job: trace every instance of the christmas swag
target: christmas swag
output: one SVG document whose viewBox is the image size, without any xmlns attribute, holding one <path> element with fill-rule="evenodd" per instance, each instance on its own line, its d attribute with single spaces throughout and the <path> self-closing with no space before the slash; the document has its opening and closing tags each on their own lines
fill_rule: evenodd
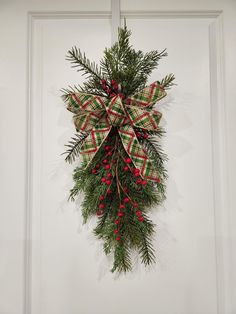
<svg viewBox="0 0 236 314">
<path fill-rule="evenodd" d="M 166 50 L 146 53 L 134 50 L 129 41 L 131 32 L 125 27 L 119 29 L 118 40 L 112 47 L 104 50 L 104 57 L 100 62 L 100 67 L 93 62 L 91 63 L 81 51 L 74 46 L 68 53 L 67 58 L 78 71 L 82 71 L 87 79 L 83 86 L 76 86 L 63 89 L 63 99 L 67 105 L 67 109 L 74 114 L 73 118 L 77 134 L 68 142 L 65 161 L 74 162 L 79 154 L 82 160 L 81 165 L 76 167 L 74 171 L 74 186 L 70 192 L 70 199 L 75 200 L 79 193 L 83 191 L 82 213 L 85 224 L 89 217 L 96 215 L 98 220 L 97 225 L 94 230 L 95 235 L 104 241 L 104 254 L 114 254 L 112 272 L 126 272 L 132 269 L 131 254 L 134 250 L 139 253 L 141 260 L 146 266 L 156 261 L 152 241 L 154 233 L 154 225 L 148 216 L 148 212 L 153 205 L 160 205 L 165 197 L 165 181 L 167 174 L 164 165 L 166 158 L 160 147 L 159 140 L 164 132 L 159 126 L 161 113 L 154 109 L 154 104 L 167 95 L 165 91 L 173 85 L 174 75 L 171 74 L 147 86 L 147 81 L 153 69 L 157 67 L 159 61 L 162 57 L 167 56 Z"/>
</svg>

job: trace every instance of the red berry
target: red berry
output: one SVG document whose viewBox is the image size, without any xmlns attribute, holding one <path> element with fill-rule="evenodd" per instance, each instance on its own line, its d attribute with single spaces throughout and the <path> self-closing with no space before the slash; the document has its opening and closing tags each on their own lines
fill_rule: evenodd
<svg viewBox="0 0 236 314">
<path fill-rule="evenodd" d="M 102 84 L 106 84 L 106 80 L 104 79 L 101 80 Z"/>
<path fill-rule="evenodd" d="M 116 228 L 114 231 L 115 234 L 118 234 L 119 232 L 118 228 L 117 230 Z"/>
<path fill-rule="evenodd" d="M 105 85 L 103 85 L 102 88 L 105 92 L 107 90 L 107 86 Z"/>
<path fill-rule="evenodd" d="M 115 97 L 118 96 L 114 93 L 113 93 L 109 96 L 111 97 Z"/>
<path fill-rule="evenodd" d="M 110 169 L 110 165 L 108 163 L 106 166 L 105 164 L 105 169 L 108 170 Z"/>
<path fill-rule="evenodd" d="M 140 171 L 138 168 L 137 168 L 134 168 L 134 173 L 138 173 L 139 175 Z"/>
<path fill-rule="evenodd" d="M 128 192 L 128 188 L 126 187 L 123 188 L 125 194 L 126 193 Z"/>
<path fill-rule="evenodd" d="M 96 169 L 92 169 L 92 173 L 95 174 L 97 173 Z"/>
<path fill-rule="evenodd" d="M 140 216 L 142 217 L 139 217 L 139 221 L 141 222 L 144 221 L 144 217 Z"/>
<path fill-rule="evenodd" d="M 133 205 L 134 208 L 137 208 L 138 207 L 138 203 L 136 202 L 134 202 Z"/>
<path fill-rule="evenodd" d="M 107 176 L 108 178 L 112 178 L 112 173 L 108 173 Z"/>
<path fill-rule="evenodd" d="M 136 210 L 136 215 L 138 216 L 142 216 L 140 215 L 142 214 L 140 210 L 138 210 L 137 212 Z"/>
<path fill-rule="evenodd" d="M 134 174 L 135 177 L 138 177 L 139 175 L 138 171 L 137 173 L 136 171 Z"/>
<path fill-rule="evenodd" d="M 112 91 L 109 87 L 107 91 L 108 93 L 109 95 Z"/>
<path fill-rule="evenodd" d="M 157 178 L 157 183 L 160 183 L 161 181 L 161 179 L 159 178 Z"/>
<path fill-rule="evenodd" d="M 116 218 L 115 223 L 117 226 L 120 222 L 120 220 L 118 219 L 117 220 Z"/>
<path fill-rule="evenodd" d="M 140 178 L 136 180 L 136 184 L 141 184 L 142 182 L 142 178 L 141 180 Z"/>
<path fill-rule="evenodd" d="M 107 192 L 108 194 L 112 194 L 114 192 L 110 189 L 108 189 Z"/>
<path fill-rule="evenodd" d="M 105 164 L 108 162 L 107 159 L 104 159 L 103 162 Z"/>
<path fill-rule="evenodd" d="M 146 139 L 150 136 L 146 133 L 145 132 L 143 136 L 144 138 L 145 139 Z"/>
<path fill-rule="evenodd" d="M 100 167 L 100 164 L 98 164 L 94 167 L 97 169 L 101 168 Z"/>
<path fill-rule="evenodd" d="M 145 181 L 144 179 L 141 183 L 142 185 L 146 185 L 147 183 L 146 179 Z"/>
<path fill-rule="evenodd" d="M 105 206 L 102 202 L 99 206 L 100 209 L 104 209 L 105 207 Z"/>
<path fill-rule="evenodd" d="M 122 209 L 124 209 L 126 207 L 122 204 L 120 204 L 119 208 Z"/>
<path fill-rule="evenodd" d="M 118 216 L 121 217 L 123 216 L 123 212 L 118 212 Z"/>
<path fill-rule="evenodd" d="M 124 171 L 129 171 L 129 167 L 127 166 L 125 166 L 124 169 Z"/>
<path fill-rule="evenodd" d="M 120 241 L 121 239 L 120 235 L 119 237 L 118 235 L 116 238 L 116 241 Z"/>
<path fill-rule="evenodd" d="M 113 79 L 111 82 L 111 85 L 115 85 L 116 83 L 115 79 L 114 81 Z"/>
<path fill-rule="evenodd" d="M 131 163 L 132 162 L 131 158 L 126 158 L 125 162 L 126 160 L 126 163 Z"/>
<path fill-rule="evenodd" d="M 139 132 L 136 133 L 137 138 L 141 138 L 141 133 Z"/>
<path fill-rule="evenodd" d="M 110 156 L 112 156 L 112 152 L 110 150 L 107 155 Z"/>
<path fill-rule="evenodd" d="M 103 148 L 107 151 L 108 151 L 112 148 L 111 147 L 107 145 Z"/>
<path fill-rule="evenodd" d="M 104 213 L 102 212 L 104 211 L 100 210 L 96 212 L 97 216 L 100 216 Z"/>
<path fill-rule="evenodd" d="M 106 180 L 106 184 L 109 185 L 111 184 L 111 180 Z"/>
<path fill-rule="evenodd" d="M 102 195 L 100 197 L 101 202 L 103 200 L 104 200 L 105 197 Z"/>
<path fill-rule="evenodd" d="M 130 200 L 127 196 L 125 199 L 124 197 L 124 202 L 126 203 L 130 202 Z"/>
<path fill-rule="evenodd" d="M 104 177 L 100 180 L 103 182 L 106 182 L 107 179 Z"/>
</svg>

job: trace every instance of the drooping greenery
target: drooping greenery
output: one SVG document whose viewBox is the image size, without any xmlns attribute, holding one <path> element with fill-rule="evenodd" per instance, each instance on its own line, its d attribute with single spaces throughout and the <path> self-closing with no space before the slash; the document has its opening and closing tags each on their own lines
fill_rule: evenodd
<svg viewBox="0 0 236 314">
<path fill-rule="evenodd" d="M 82 213 L 85 224 L 91 216 L 97 215 L 98 221 L 93 233 L 104 242 L 104 254 L 114 254 L 114 262 L 111 272 L 126 272 L 132 269 L 131 253 L 133 249 L 139 253 L 141 260 L 146 266 L 155 262 L 154 249 L 152 245 L 152 241 L 154 234 L 154 225 L 148 217 L 148 211 L 155 205 L 160 205 L 165 198 L 165 180 L 167 176 L 165 168 L 166 155 L 162 152 L 159 141 L 164 132 L 160 127 L 157 131 L 147 131 L 135 128 L 137 137 L 158 170 L 160 182 L 142 180 L 135 174 L 133 164 L 127 164 L 126 160 L 128 156 L 119 137 L 117 127 L 113 127 L 107 139 L 88 166 L 77 166 L 74 172 L 74 185 L 70 193 L 70 199 L 74 201 L 80 192 L 84 192 L 85 196 L 82 205 Z M 82 86 L 76 86 L 63 89 L 63 98 L 66 102 L 71 94 L 79 91 L 101 96 L 110 99 L 110 95 L 103 87 L 102 80 L 106 81 L 108 88 L 113 92 L 112 80 L 116 82 L 119 87 L 119 93 L 123 95 L 124 101 L 127 97 L 144 88 L 152 71 L 157 67 L 161 58 L 167 56 L 166 49 L 160 52 L 156 51 L 145 53 L 135 50 L 130 43 L 131 32 L 126 27 L 119 29 L 118 42 L 110 48 L 106 48 L 99 66 L 89 61 L 79 48 L 73 47 L 68 53 L 67 58 L 77 70 L 82 72 L 87 79 Z M 88 134 L 78 132 L 67 144 L 66 161 L 71 162 L 76 161 L 82 144 Z M 161 80 L 160 83 L 166 90 L 173 85 L 174 75 L 170 74 Z M 110 178 L 110 184 L 102 183 L 103 178 Z M 105 165 L 110 165 L 110 169 L 106 169 Z M 122 207 L 123 215 L 119 216 Z M 105 205 L 101 210 L 101 203 Z M 132 201 L 125 202 L 127 198 Z"/>
</svg>

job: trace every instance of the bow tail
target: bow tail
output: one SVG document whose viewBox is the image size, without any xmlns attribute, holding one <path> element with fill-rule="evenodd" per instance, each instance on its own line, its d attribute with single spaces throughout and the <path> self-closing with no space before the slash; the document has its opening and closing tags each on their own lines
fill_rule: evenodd
<svg viewBox="0 0 236 314">
<path fill-rule="evenodd" d="M 155 169 L 152 164 L 152 162 L 140 144 L 133 129 L 130 125 L 124 125 L 126 126 L 122 126 L 119 130 L 119 134 L 122 141 L 124 147 L 128 155 L 129 155 L 133 162 L 136 168 L 140 169 L 140 174 L 143 178 L 154 181 L 158 181 L 159 175 L 157 171 Z"/>
<path fill-rule="evenodd" d="M 87 167 L 96 154 L 102 144 L 107 137 L 112 127 L 113 126 L 103 126 L 97 125 L 91 130 L 89 134 L 86 138 L 82 146 L 81 145 L 80 154 L 82 159 L 83 165 L 83 166 Z"/>
</svg>

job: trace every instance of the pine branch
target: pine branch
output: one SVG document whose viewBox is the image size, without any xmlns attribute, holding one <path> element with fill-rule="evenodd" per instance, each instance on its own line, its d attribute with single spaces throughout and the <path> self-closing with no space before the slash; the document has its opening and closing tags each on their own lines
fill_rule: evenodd
<svg viewBox="0 0 236 314">
<path fill-rule="evenodd" d="M 164 87 L 166 89 L 168 89 L 173 86 L 177 84 L 173 83 L 173 82 L 175 79 L 175 78 L 174 74 L 170 74 L 168 75 L 167 75 L 161 80 L 160 85 Z"/>
<path fill-rule="evenodd" d="M 123 272 L 126 273 L 127 271 L 131 271 L 132 267 L 130 255 L 130 252 L 127 244 L 123 243 L 117 243 L 117 244 L 114 251 L 114 259 L 113 268 L 111 269 L 111 273 L 112 272 L 118 271 L 116 272 L 121 273 Z"/>
<path fill-rule="evenodd" d="M 102 74 L 100 68 L 94 63 L 96 62 L 90 62 L 90 60 L 86 58 L 85 54 L 81 54 L 83 53 L 76 47 L 72 47 L 72 49 L 68 51 L 68 56 L 67 54 L 66 60 L 70 61 L 72 63 L 72 67 L 76 67 L 79 69 L 76 71 L 80 71 L 85 72 L 81 75 L 87 75 L 87 77 L 91 77 L 99 81 L 103 80 L 102 79 Z"/>
<path fill-rule="evenodd" d="M 88 135 L 87 133 L 79 133 L 75 134 L 75 137 L 72 137 L 68 144 L 64 146 L 68 147 L 67 151 L 62 154 L 67 154 L 65 161 L 71 163 L 75 160 L 79 153 L 81 147 L 83 143 L 83 142 Z"/>
</svg>

